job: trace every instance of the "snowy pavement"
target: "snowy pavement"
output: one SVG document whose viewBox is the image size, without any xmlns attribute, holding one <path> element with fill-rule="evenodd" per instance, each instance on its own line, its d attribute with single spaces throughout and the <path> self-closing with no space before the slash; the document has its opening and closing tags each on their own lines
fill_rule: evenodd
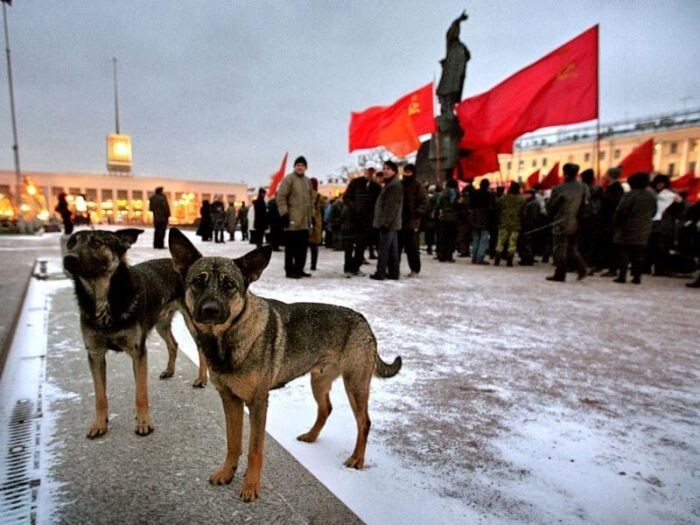
<svg viewBox="0 0 700 525">
<path fill-rule="evenodd" d="M 253 293 L 286 301 L 316 301 L 345 305 L 365 314 L 376 334 L 380 353 L 386 362 L 401 354 L 405 366 L 394 379 L 373 379 L 370 403 L 371 428 L 365 471 L 349 471 L 341 465 L 354 444 L 355 424 L 340 380 L 331 394 L 334 410 L 317 443 L 309 445 L 294 438 L 312 425 L 316 411 L 307 378 L 302 378 L 271 394 L 267 428 L 270 434 L 366 523 L 697 523 L 700 519 L 700 465 L 699 454 L 700 366 L 698 336 L 700 295 L 678 279 L 646 278 L 641 286 L 615 284 L 599 277 L 563 284 L 544 281 L 550 267 L 516 268 L 473 266 L 463 259 L 454 264 L 440 264 L 424 256 L 420 278 L 378 282 L 365 278 L 346 279 L 342 274 L 342 253 L 321 249 L 318 270 L 310 280 L 285 280 L 282 253 L 275 253 L 269 267 L 252 287 Z M 240 256 L 252 247 L 238 241 L 224 245 L 197 243 L 205 254 Z M 129 252 L 132 263 L 168 253 L 152 250 L 149 230 Z M 175 333 L 183 351 L 191 356 L 194 346 L 180 319 Z M 154 336 L 150 352 L 165 355 L 164 345 Z M 224 453 L 225 437 L 221 433 L 219 455 Z M 90 376 L 86 365 L 79 373 Z"/>
</svg>

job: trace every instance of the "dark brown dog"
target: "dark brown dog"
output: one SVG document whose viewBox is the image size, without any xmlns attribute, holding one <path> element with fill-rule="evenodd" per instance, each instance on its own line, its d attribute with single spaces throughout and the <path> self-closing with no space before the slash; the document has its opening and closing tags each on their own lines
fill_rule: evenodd
<svg viewBox="0 0 700 525">
<path fill-rule="evenodd" d="M 227 453 L 222 467 L 211 475 L 210 482 L 214 484 L 230 484 L 237 467 L 242 448 L 243 403 L 249 407 L 251 432 L 249 442 L 248 465 L 240 496 L 247 502 L 259 496 L 267 408 L 269 392 L 310 371 L 312 391 L 318 405 L 317 419 L 312 428 L 297 439 L 308 442 L 315 442 L 332 409 L 329 394 L 333 380 L 341 375 L 357 424 L 357 437 L 354 450 L 345 463 L 348 468 L 363 469 L 369 428 L 368 399 L 372 374 L 390 378 L 402 368 L 400 356 L 390 365 L 382 361 L 377 353 L 376 340 L 368 323 L 361 314 L 344 307 L 314 303 L 287 304 L 258 297 L 247 289 L 259 277 L 271 258 L 271 248 L 267 245 L 236 260 L 218 257 L 203 257 L 182 233 L 172 227 L 169 237 L 169 245 L 175 267 L 184 281 L 186 306 L 192 316 L 209 369 L 212 383 L 218 390 L 223 402 L 227 431 Z"/>
<path fill-rule="evenodd" d="M 122 351 L 131 356 L 136 384 L 136 433 L 144 437 L 153 431 L 148 400 L 146 339 L 154 326 L 166 343 L 169 356 L 167 367 L 160 375 L 161 379 L 173 377 L 178 346 L 171 331 L 171 321 L 175 312 L 180 310 L 191 333 L 196 341 L 196 334 L 188 312 L 184 305 L 184 294 L 181 281 L 175 272 L 170 259 L 158 259 L 131 266 L 126 262 L 126 252 L 144 230 L 126 229 L 114 232 L 91 230 L 74 233 L 67 242 L 67 252 L 63 260 L 64 267 L 73 278 L 80 312 L 82 336 L 86 347 L 95 390 L 95 419 L 86 436 L 91 439 L 106 434 L 108 427 L 108 403 L 106 393 L 106 350 Z M 198 376 L 192 386 L 203 387 L 207 379 L 206 366 L 200 348 L 200 364 Z"/>
</svg>

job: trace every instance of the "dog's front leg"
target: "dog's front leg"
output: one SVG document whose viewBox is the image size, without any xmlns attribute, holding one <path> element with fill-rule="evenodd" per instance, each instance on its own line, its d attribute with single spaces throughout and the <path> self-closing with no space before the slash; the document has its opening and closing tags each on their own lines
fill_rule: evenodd
<svg viewBox="0 0 700 525">
<path fill-rule="evenodd" d="M 250 429 L 248 460 L 248 465 L 241 492 L 242 499 L 247 502 L 255 500 L 258 496 L 260 491 L 260 481 L 263 459 L 266 417 L 268 402 L 267 392 L 264 397 L 256 398 L 252 403 L 248 404 L 249 411 Z"/>
<path fill-rule="evenodd" d="M 212 474 L 209 479 L 210 483 L 217 485 L 229 484 L 233 478 L 237 468 L 242 446 L 243 420 L 243 403 L 241 399 L 233 395 L 226 387 L 219 391 L 222 400 L 226 422 L 227 444 L 227 453 L 223 466 Z"/>
<path fill-rule="evenodd" d="M 108 402 L 106 392 L 106 361 L 105 357 L 106 353 L 106 349 L 88 349 L 88 355 L 89 365 L 93 381 L 95 396 L 95 418 L 87 434 L 88 439 L 93 439 L 103 435 L 108 431 Z"/>
<path fill-rule="evenodd" d="M 150 413 L 148 397 L 147 374 L 148 369 L 147 356 L 145 345 L 142 345 L 140 351 L 135 351 L 132 356 L 133 369 L 136 386 L 135 392 L 136 410 L 136 424 L 135 433 L 140 436 L 145 436 L 153 432 L 154 428 L 150 419 Z"/>
<path fill-rule="evenodd" d="M 190 315 L 185 307 L 181 311 L 186 325 L 190 333 L 196 344 L 198 352 L 199 364 L 198 374 L 197 378 L 193 381 L 192 386 L 196 388 L 203 388 L 207 382 L 207 368 L 206 361 L 201 343 L 198 337 L 196 328 Z"/>
</svg>

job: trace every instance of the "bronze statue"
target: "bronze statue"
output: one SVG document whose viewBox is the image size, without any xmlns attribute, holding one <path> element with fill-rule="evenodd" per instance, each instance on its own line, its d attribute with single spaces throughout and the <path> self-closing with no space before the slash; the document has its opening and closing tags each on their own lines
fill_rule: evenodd
<svg viewBox="0 0 700 525">
<path fill-rule="evenodd" d="M 462 93 L 466 75 L 466 65 L 470 58 L 469 50 L 459 39 L 461 23 L 469 18 L 465 11 L 451 23 L 446 35 L 446 57 L 440 61 L 442 68 L 442 74 L 436 91 L 440 104 L 440 114 L 436 119 L 437 132 L 431 138 L 429 147 L 422 147 L 417 156 L 416 163 L 419 167 L 417 174 L 419 180 L 431 180 L 441 182 L 451 178 L 454 170 L 458 165 L 459 143 L 464 133 L 455 115 L 454 108 L 457 103 L 461 101 Z M 429 165 L 432 169 L 428 172 L 423 168 Z"/>
<path fill-rule="evenodd" d="M 466 74 L 466 66 L 470 58 L 469 50 L 459 39 L 461 22 L 467 20 L 468 16 L 465 11 L 456 19 L 451 24 L 446 34 L 446 57 L 440 61 L 442 68 L 442 74 L 436 92 L 440 102 L 442 116 L 453 116 L 454 105 L 461 101 L 463 87 Z"/>
</svg>

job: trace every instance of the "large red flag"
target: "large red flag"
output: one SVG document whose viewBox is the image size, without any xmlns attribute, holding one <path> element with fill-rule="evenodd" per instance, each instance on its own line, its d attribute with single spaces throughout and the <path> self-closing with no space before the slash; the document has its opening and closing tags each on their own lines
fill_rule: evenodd
<svg viewBox="0 0 700 525">
<path fill-rule="evenodd" d="M 500 167 L 497 154 L 493 148 L 481 148 L 481 149 L 465 152 L 461 154 L 459 159 L 461 176 L 462 180 L 472 179 L 485 174 L 499 171 Z"/>
<path fill-rule="evenodd" d="M 651 173 L 653 169 L 654 139 L 652 138 L 640 144 L 621 161 L 620 166 L 623 169 L 619 179 L 624 180 L 630 176 L 637 172 L 644 172 Z"/>
<path fill-rule="evenodd" d="M 270 199 L 273 198 L 280 183 L 285 176 L 286 166 L 288 155 L 287 151 L 283 159 L 279 170 L 271 176 L 270 183 L 266 197 Z"/>
<path fill-rule="evenodd" d="M 457 115 L 465 134 L 460 144 L 463 149 L 473 149 L 485 146 L 495 147 L 499 153 L 511 153 L 514 139 L 523 134 L 543 127 L 575 123 L 598 118 L 598 26 L 596 25 L 538 61 L 515 74 L 487 92 L 464 100 L 457 107 Z"/>
<path fill-rule="evenodd" d="M 557 162 L 551 169 L 547 175 L 540 182 L 542 189 L 549 189 L 553 188 L 561 183 L 561 180 L 559 174 L 559 162 Z"/>
<path fill-rule="evenodd" d="M 526 180 L 526 189 L 530 189 L 534 187 L 535 185 L 539 183 L 540 175 L 540 169 L 538 169 L 532 173 Z"/>
<path fill-rule="evenodd" d="M 418 140 L 419 135 L 431 133 L 435 131 L 433 84 L 432 82 L 419 89 L 404 96 L 390 106 L 377 106 L 371 107 L 361 112 L 352 112 L 349 130 L 349 151 L 380 146 L 384 146 L 397 156 L 402 157 L 416 150 L 420 144 Z"/>
</svg>

